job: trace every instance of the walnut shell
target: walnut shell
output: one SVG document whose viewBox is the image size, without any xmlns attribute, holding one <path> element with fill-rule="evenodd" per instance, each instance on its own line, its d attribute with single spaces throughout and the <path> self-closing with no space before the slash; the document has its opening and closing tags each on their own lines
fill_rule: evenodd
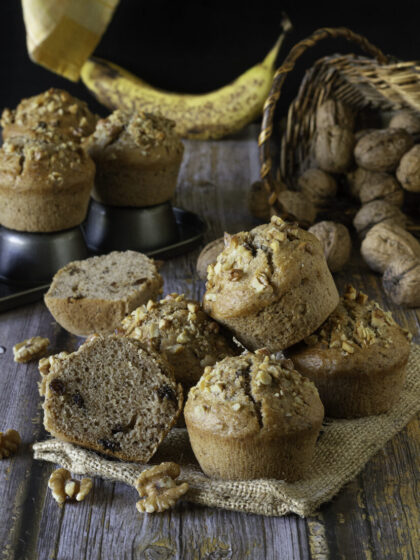
<svg viewBox="0 0 420 560">
<path fill-rule="evenodd" d="M 348 229 L 342 224 L 331 221 L 322 221 L 312 226 L 308 231 L 315 235 L 322 244 L 328 266 L 331 272 L 337 272 L 343 268 L 350 258 L 352 246 L 350 235 Z"/>
<path fill-rule="evenodd" d="M 346 174 L 346 181 L 348 189 L 351 195 L 355 198 L 359 199 L 359 193 L 362 186 L 365 182 L 369 181 L 374 172 L 369 171 L 359 167 L 352 171 Z"/>
<path fill-rule="evenodd" d="M 283 211 L 289 215 L 294 217 L 301 226 L 308 226 L 314 223 L 317 212 L 316 208 L 312 202 L 306 198 L 306 197 L 303 193 L 294 191 L 287 190 L 281 192 L 276 196 L 283 209 Z"/>
<path fill-rule="evenodd" d="M 331 175 L 320 169 L 312 168 L 307 170 L 298 178 L 297 183 L 298 190 L 304 194 L 306 198 L 310 200 L 315 206 L 321 206 L 328 202 L 328 200 L 335 197 L 337 190 L 337 184 L 335 179 Z"/>
<path fill-rule="evenodd" d="M 329 127 L 320 129 L 317 131 L 315 139 L 315 158 L 319 167 L 325 171 L 333 173 L 342 173 L 347 171 L 351 166 L 353 159 L 353 150 L 355 142 L 353 133 L 350 130 L 334 125 Z"/>
<path fill-rule="evenodd" d="M 207 278 L 207 269 L 209 265 L 215 263 L 218 255 L 224 248 L 224 237 L 220 237 L 207 244 L 202 250 L 199 255 L 197 260 L 196 267 L 197 273 L 200 279 L 206 282 Z"/>
<path fill-rule="evenodd" d="M 420 307 L 420 259 L 407 255 L 401 255 L 393 260 L 385 271 L 383 278 L 383 286 L 385 291 L 395 304 L 411 307 Z"/>
<path fill-rule="evenodd" d="M 353 224 L 360 237 L 364 238 L 370 228 L 379 223 L 392 223 L 404 228 L 408 222 L 408 218 L 396 206 L 382 200 L 375 200 L 362 206 L 353 219 Z"/>
<path fill-rule="evenodd" d="M 270 206 L 268 200 L 269 195 L 265 189 L 262 181 L 255 181 L 251 186 L 248 201 L 248 206 L 251 213 L 255 217 L 264 221 L 269 221 L 270 217 Z"/>
<path fill-rule="evenodd" d="M 404 192 L 395 178 L 390 174 L 379 172 L 368 172 L 370 176 L 366 177 L 359 190 L 359 198 L 363 205 L 374 200 L 384 200 L 398 207 L 402 206 L 404 199 Z"/>
<path fill-rule="evenodd" d="M 371 171 L 393 172 L 396 169 L 401 158 L 412 146 L 414 141 L 411 135 L 402 129 L 381 129 L 372 132 L 362 137 L 357 143 L 354 150 L 354 154 L 356 162 L 359 166 Z"/>
<path fill-rule="evenodd" d="M 368 134 L 378 129 L 370 128 L 366 128 L 368 129 L 363 129 L 359 130 L 354 133 L 356 143 L 362 138 Z"/>
<path fill-rule="evenodd" d="M 389 128 L 398 128 L 405 129 L 409 133 L 413 135 L 420 134 L 420 116 L 419 114 L 409 110 L 401 110 L 394 115 L 391 119 L 389 123 Z"/>
<path fill-rule="evenodd" d="M 351 109 L 345 104 L 338 100 L 330 98 L 319 106 L 316 113 L 316 125 L 318 129 L 325 128 L 333 125 L 337 125 L 342 128 L 346 128 L 353 131 L 354 125 L 354 115 Z"/>
<path fill-rule="evenodd" d="M 420 144 L 417 144 L 404 154 L 399 164 L 396 174 L 398 179 L 405 190 L 412 192 L 420 192 Z"/>
<path fill-rule="evenodd" d="M 403 255 L 420 258 L 420 243 L 414 236 L 402 228 L 392 223 L 380 223 L 371 228 L 366 235 L 361 245 L 361 253 L 365 261 L 371 269 L 382 274 L 392 261 Z"/>
</svg>

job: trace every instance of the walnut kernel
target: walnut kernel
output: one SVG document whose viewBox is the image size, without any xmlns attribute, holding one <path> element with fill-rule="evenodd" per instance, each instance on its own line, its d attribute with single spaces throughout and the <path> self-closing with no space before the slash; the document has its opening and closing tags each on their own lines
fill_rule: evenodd
<svg viewBox="0 0 420 560">
<path fill-rule="evenodd" d="M 141 499 L 137 502 L 136 506 L 139 512 L 145 512 L 149 513 L 162 512 L 174 506 L 177 500 L 188 491 L 188 483 L 185 482 L 178 485 L 175 480 L 180 475 L 180 467 L 176 463 L 170 462 L 165 462 L 150 468 L 142 472 L 136 481 L 135 486 Z"/>
<path fill-rule="evenodd" d="M 4 433 L 0 431 L 0 460 L 11 456 L 15 454 L 21 442 L 20 434 L 14 429 L 9 429 Z"/>
<path fill-rule="evenodd" d="M 49 339 L 38 336 L 35 336 L 18 343 L 13 346 L 14 361 L 20 363 L 24 363 L 41 357 L 45 353 L 47 348 L 50 343 Z"/>
<path fill-rule="evenodd" d="M 93 481 L 89 478 L 84 478 L 80 481 L 71 479 L 71 474 L 66 468 L 59 468 L 52 473 L 49 478 L 48 485 L 52 492 L 53 497 L 60 505 L 64 503 L 67 498 L 74 499 L 77 501 L 82 501 L 90 491 L 93 485 Z"/>
</svg>

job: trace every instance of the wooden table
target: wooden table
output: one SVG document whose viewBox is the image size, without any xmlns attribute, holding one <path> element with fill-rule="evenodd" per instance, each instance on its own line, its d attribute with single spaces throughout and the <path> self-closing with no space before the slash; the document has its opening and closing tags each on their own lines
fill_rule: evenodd
<svg viewBox="0 0 420 560">
<path fill-rule="evenodd" d="M 213 509 L 183 503 L 174 510 L 160 515 L 140 515 L 135 508 L 137 491 L 123 484 L 95 480 L 93 491 L 84 502 L 58 507 L 47 487 L 48 477 L 55 466 L 32 460 L 31 443 L 47 438 L 42 423 L 41 401 L 37 389 L 38 373 L 36 363 L 18 364 L 13 361 L 12 345 L 35 334 L 50 337 L 53 351 L 73 350 L 81 341 L 56 325 L 43 303 L 39 302 L 0 314 L 0 344 L 7 349 L 0 357 L 0 430 L 18 429 L 24 441 L 17 456 L 0 462 L 0 539 L 2 559 L 78 559 L 234 559 L 331 559 L 404 560 L 420 558 L 419 474 L 420 440 L 419 418 L 414 419 L 368 463 L 362 473 L 314 516 L 306 519 L 291 515 L 281 518 L 272 518 Z M 207 223 L 206 242 L 216 238 L 225 231 L 234 232 L 254 226 L 256 222 L 248 212 L 246 198 L 250 183 L 258 178 L 259 169 L 256 139 L 259 129 L 254 125 L 236 138 L 215 142 L 187 142 L 176 203 L 201 215 Z M 404 311 L 395 307 L 383 295 L 378 277 L 370 274 L 357 255 L 345 272 L 335 276 L 340 289 L 349 280 L 395 312 L 395 318 L 419 337 L 419 313 L 413 310 Z M 179 291 L 200 300 L 205 285 L 196 278 L 195 267 L 198 249 L 189 254 L 166 262 L 163 268 L 165 293 Z"/>
</svg>

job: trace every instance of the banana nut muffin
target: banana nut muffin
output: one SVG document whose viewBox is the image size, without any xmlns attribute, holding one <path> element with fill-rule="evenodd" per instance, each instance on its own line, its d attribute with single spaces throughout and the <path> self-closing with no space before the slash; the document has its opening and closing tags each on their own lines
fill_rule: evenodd
<svg viewBox="0 0 420 560">
<path fill-rule="evenodd" d="M 328 416 L 343 418 L 359 417 L 383 413 L 390 409 L 398 399 L 404 382 L 406 366 L 410 349 L 410 335 L 393 320 L 391 313 L 383 311 L 376 302 L 368 300 L 366 295 L 349 285 L 337 308 L 319 329 L 297 346 L 288 349 L 287 354 L 301 374 L 311 379 L 317 387 Z"/>
<path fill-rule="evenodd" d="M 50 132 L 44 135 L 33 137 L 16 136 L 7 139 L 0 149 L 0 224 L 9 228 L 21 231 L 40 232 L 49 232 L 62 230 L 79 225 L 85 218 L 95 174 L 95 165 L 86 152 L 77 144 L 65 137 Z"/>
<path fill-rule="evenodd" d="M 184 147 L 174 128 L 176 123 L 161 116 L 139 111 L 131 114 L 118 110 L 106 118 L 99 121 L 95 131 L 83 144 L 95 162 L 97 167 L 93 197 L 97 201 L 111 205 L 140 207 L 154 205 L 165 202 L 171 199 L 175 191 L 179 169 L 182 159 Z"/>
<path fill-rule="evenodd" d="M 281 350 L 301 340 L 313 332 L 337 306 L 339 298 L 335 284 L 327 265 L 321 244 L 315 236 L 273 215 L 270 223 L 259 226 L 248 232 L 242 232 L 225 238 L 226 248 L 219 254 L 215 265 L 210 265 L 204 298 L 204 308 L 214 319 L 228 327 L 243 345 L 250 350 L 266 347 L 272 352 Z"/>
<path fill-rule="evenodd" d="M 74 353 L 50 360 L 49 367 L 44 373 L 41 387 L 45 400 L 43 405 L 45 429 L 56 437 L 124 460 L 148 462 L 160 443 L 175 423 L 180 413 L 183 400 L 181 386 L 175 382 L 171 368 L 164 358 L 145 349 L 139 341 L 114 335 L 105 336 L 97 335 L 86 342 Z"/>
<path fill-rule="evenodd" d="M 151 301 L 135 310 L 123 320 L 121 330 L 124 335 L 138 339 L 148 348 L 166 356 L 173 368 L 176 380 L 181 382 L 188 389 L 198 381 L 203 372 L 205 367 L 211 365 L 227 356 L 239 355 L 241 351 L 231 338 L 221 332 L 220 326 L 216 323 L 204 312 L 199 303 L 174 293 L 157 302 Z"/>
<path fill-rule="evenodd" d="M 246 353 L 238 357 L 228 357 L 213 366 L 208 366 L 198 384 L 190 390 L 184 412 L 185 419 L 191 444 L 196 457 L 204 473 L 212 477 L 224 479 L 240 479 L 273 478 L 294 481 L 303 477 L 312 459 L 316 441 L 322 424 L 324 409 L 314 384 L 295 370 L 290 360 L 276 360 L 260 349 L 255 354 Z"/>
<path fill-rule="evenodd" d="M 14 110 L 4 109 L 0 123 L 3 128 L 3 140 L 12 136 L 30 135 L 50 129 L 59 134 L 70 136 L 76 142 L 91 134 L 94 130 L 98 117 L 90 112 L 86 102 L 79 100 L 63 90 L 51 88 L 46 91 L 32 97 L 22 100 Z"/>
<path fill-rule="evenodd" d="M 128 250 L 123 252 L 115 251 L 105 255 L 91 257 L 83 260 L 70 262 L 59 270 L 55 275 L 48 291 L 44 297 L 45 303 L 55 319 L 63 328 L 76 335 L 83 336 L 93 333 L 112 333 L 119 325 L 124 316 L 143 303 L 161 293 L 163 281 L 154 261 L 142 253 Z"/>
</svg>

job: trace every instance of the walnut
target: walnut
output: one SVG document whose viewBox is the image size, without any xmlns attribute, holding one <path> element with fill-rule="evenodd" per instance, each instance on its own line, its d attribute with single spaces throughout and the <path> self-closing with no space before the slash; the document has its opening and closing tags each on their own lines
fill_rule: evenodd
<svg viewBox="0 0 420 560">
<path fill-rule="evenodd" d="M 248 201 L 248 206 L 250 211 L 252 215 L 261 220 L 265 221 L 269 221 L 270 217 L 270 205 L 268 201 L 269 196 L 263 185 L 263 181 L 255 181 L 251 186 Z"/>
<path fill-rule="evenodd" d="M 407 191 L 419 193 L 420 191 L 420 143 L 414 146 L 407 152 L 402 157 L 397 170 L 396 175 L 402 186 Z"/>
<path fill-rule="evenodd" d="M 185 482 L 177 485 L 175 479 L 180 475 L 180 467 L 176 463 L 170 462 L 165 462 L 150 468 L 142 472 L 136 481 L 135 486 L 141 499 L 137 502 L 136 506 L 139 512 L 145 512 L 149 513 L 162 512 L 174 506 L 177 500 L 188 491 L 188 483 Z"/>
<path fill-rule="evenodd" d="M 396 128 L 405 129 L 409 134 L 415 135 L 420 134 L 420 116 L 419 114 L 409 110 L 403 110 L 396 113 L 391 119 L 389 123 L 389 128 Z"/>
<path fill-rule="evenodd" d="M 391 223 L 404 228 L 408 222 L 408 218 L 403 214 L 399 208 L 385 201 L 380 200 L 376 200 L 363 205 L 358 211 L 353 220 L 353 224 L 360 237 L 364 238 L 370 228 L 379 223 Z"/>
<path fill-rule="evenodd" d="M 390 174 L 378 172 L 369 172 L 370 176 L 366 177 L 359 190 L 359 195 L 360 201 L 364 204 L 376 200 L 384 200 L 398 207 L 402 206 L 404 199 L 404 192 L 395 178 Z"/>
<path fill-rule="evenodd" d="M 221 253 L 224 248 L 224 239 L 225 238 L 221 237 L 207 244 L 200 253 L 197 260 L 196 266 L 197 274 L 201 280 L 206 281 L 207 277 L 207 269 L 210 264 L 215 264 L 216 262 L 217 256 Z"/>
<path fill-rule="evenodd" d="M 413 140 L 412 136 L 402 129 L 383 129 L 376 130 L 366 135 L 359 140 L 356 145 L 354 151 L 356 162 L 359 166 L 372 171 L 391 172 L 396 169 L 401 158 L 413 145 Z"/>
<path fill-rule="evenodd" d="M 93 483 L 90 478 L 84 478 L 80 481 L 71 479 L 71 474 L 66 468 L 59 468 L 52 473 L 49 478 L 48 485 L 52 492 L 53 497 L 59 504 L 63 504 L 67 498 L 74 499 L 77 501 L 82 501 L 91 490 Z"/>
<path fill-rule="evenodd" d="M 306 198 L 310 200 L 315 206 L 321 206 L 328 202 L 330 199 L 335 197 L 337 189 L 337 184 L 335 179 L 331 175 L 320 169 L 312 168 L 307 170 L 298 178 L 297 185 L 298 190 L 304 194 Z"/>
<path fill-rule="evenodd" d="M 13 346 L 14 362 L 24 363 L 39 358 L 45 353 L 48 346 L 50 342 L 48 338 L 36 336 L 18 343 Z"/>
<path fill-rule="evenodd" d="M 64 503 L 67 496 L 65 492 L 65 484 L 71 477 L 70 473 L 67 469 L 59 468 L 52 473 L 49 478 L 48 485 L 52 492 L 54 499 L 60 504 Z"/>
<path fill-rule="evenodd" d="M 348 229 L 342 224 L 331 221 L 322 221 L 309 228 L 309 231 L 318 238 L 322 245 L 329 269 L 333 272 L 337 272 L 343 268 L 350 258 L 352 246 L 350 235 Z"/>
<path fill-rule="evenodd" d="M 362 138 L 368 134 L 369 134 L 377 129 L 371 128 L 366 128 L 368 129 L 363 129 L 359 130 L 354 133 L 356 143 Z"/>
<path fill-rule="evenodd" d="M 277 196 L 277 198 L 282 207 L 283 211 L 288 215 L 296 219 L 299 224 L 303 226 L 310 226 L 315 220 L 317 212 L 316 208 L 312 202 L 306 198 L 304 194 L 300 192 L 286 190 L 281 192 Z"/>
<path fill-rule="evenodd" d="M 420 258 L 420 243 L 414 236 L 399 226 L 392 223 L 380 223 L 371 228 L 366 235 L 361 245 L 361 253 L 364 259 L 371 269 L 378 272 L 383 273 L 392 261 L 403 255 L 418 258 Z"/>
<path fill-rule="evenodd" d="M 361 188 L 365 182 L 369 182 L 374 173 L 360 167 L 356 168 L 357 169 L 346 174 L 346 181 L 348 189 L 351 195 L 355 198 L 359 199 L 359 193 Z"/>
<path fill-rule="evenodd" d="M 400 255 L 393 259 L 385 271 L 383 278 L 383 286 L 385 291 L 395 304 L 411 307 L 420 307 L 420 258 L 409 255 Z"/>
<path fill-rule="evenodd" d="M 317 130 L 315 138 L 315 158 L 319 167 L 325 171 L 333 173 L 342 173 L 347 171 L 350 167 L 353 161 L 354 135 L 350 130 L 334 125 L 329 127 Z"/>
<path fill-rule="evenodd" d="M 21 442 L 20 434 L 14 429 L 9 429 L 4 433 L 0 431 L 0 459 L 7 458 L 15 454 Z"/>
<path fill-rule="evenodd" d="M 346 105 L 340 101 L 330 98 L 319 106 L 316 113 L 316 125 L 318 129 L 325 128 L 336 124 L 342 128 L 346 128 L 353 131 L 354 125 L 354 116 L 352 110 Z"/>
</svg>

